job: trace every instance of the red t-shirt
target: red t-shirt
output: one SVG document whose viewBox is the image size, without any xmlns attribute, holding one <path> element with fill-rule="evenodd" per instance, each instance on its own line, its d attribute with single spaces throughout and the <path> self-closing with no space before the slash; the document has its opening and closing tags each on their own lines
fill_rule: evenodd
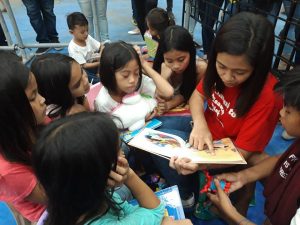
<svg viewBox="0 0 300 225">
<path fill-rule="evenodd" d="M 257 100 L 250 109 L 251 110 L 243 116 L 237 119 L 234 107 L 240 92 L 240 87 L 227 88 L 226 86 L 222 94 L 216 91 L 212 91 L 212 98 L 207 98 L 206 96 L 208 106 L 205 112 L 205 116 L 208 126 L 213 137 L 213 139 L 219 139 L 229 137 L 234 141 L 237 147 L 250 152 L 259 151 L 263 151 L 265 147 L 268 143 L 272 135 L 279 118 L 279 112 L 282 107 L 282 99 L 278 94 L 273 91 L 273 87 L 277 82 L 276 78 L 270 74 Z M 197 89 L 201 95 L 205 96 L 203 88 L 203 81 L 199 81 L 201 82 L 197 85 Z"/>
<path fill-rule="evenodd" d="M 27 219 L 32 222 L 37 222 L 44 210 L 45 210 L 45 206 L 38 204 L 25 200 L 25 198 L 29 196 L 37 184 L 37 180 L 31 168 L 22 164 L 9 162 L 3 158 L 3 157 L 0 153 L 0 200 L 8 203 L 12 204 L 15 208 L 21 215 Z"/>
</svg>

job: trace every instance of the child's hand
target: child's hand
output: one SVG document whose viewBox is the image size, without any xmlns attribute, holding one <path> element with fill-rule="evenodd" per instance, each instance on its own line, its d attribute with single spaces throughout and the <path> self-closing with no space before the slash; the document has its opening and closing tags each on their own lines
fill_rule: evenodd
<svg viewBox="0 0 300 225">
<path fill-rule="evenodd" d="M 168 101 L 162 100 L 162 99 L 158 101 L 157 108 L 157 114 L 159 115 L 163 115 L 164 113 L 169 111 L 170 109 Z"/>
<path fill-rule="evenodd" d="M 145 121 L 148 121 L 155 117 L 157 114 L 157 109 L 155 108 L 152 112 L 148 113 L 145 118 Z"/>
<path fill-rule="evenodd" d="M 222 189 L 220 185 L 219 180 L 215 178 L 214 181 L 216 188 L 216 194 L 208 193 L 207 194 L 208 197 L 217 208 L 227 216 L 230 217 L 232 213 L 236 213 L 236 209 L 232 204 L 229 198 L 225 192 Z"/>
<path fill-rule="evenodd" d="M 168 80 L 170 77 L 172 73 L 172 70 L 164 63 L 162 63 L 161 66 L 161 74 L 164 79 Z"/>
<path fill-rule="evenodd" d="M 162 222 L 161 225 L 192 225 L 192 223 L 189 219 L 175 220 L 171 217 L 164 217 Z"/>
<path fill-rule="evenodd" d="M 138 54 L 139 55 L 141 55 L 141 50 L 139 46 L 137 45 L 133 45 L 133 47 Z"/>
<path fill-rule="evenodd" d="M 239 189 L 244 186 L 247 182 L 246 181 L 247 177 L 246 176 L 242 176 L 239 172 L 235 173 L 226 173 L 218 175 L 216 175 L 216 178 L 219 180 L 225 180 L 231 183 L 229 190 L 229 193 L 231 193 Z"/>
<path fill-rule="evenodd" d="M 119 156 L 118 159 L 117 166 L 115 171 L 111 170 L 110 174 L 109 175 L 108 182 L 107 182 L 109 187 L 113 187 L 122 185 L 127 179 L 131 171 L 128 162 L 125 157 L 121 156 Z"/>
</svg>

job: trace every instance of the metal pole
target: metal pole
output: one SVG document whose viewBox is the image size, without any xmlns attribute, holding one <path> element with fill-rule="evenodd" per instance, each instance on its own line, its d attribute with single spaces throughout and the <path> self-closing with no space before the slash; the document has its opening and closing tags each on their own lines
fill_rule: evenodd
<svg viewBox="0 0 300 225">
<path fill-rule="evenodd" d="M 10 35 L 5 21 L 2 13 L 0 9 L 0 24 L 3 30 L 6 40 L 8 45 L 12 45 L 13 43 Z"/>
<path fill-rule="evenodd" d="M 92 9 L 93 19 L 94 32 L 95 38 L 96 40 L 101 41 L 100 36 L 99 23 L 97 15 L 96 6 L 96 0 L 91 0 Z"/>
<path fill-rule="evenodd" d="M 290 11 L 289 12 L 286 19 L 282 33 L 282 34 L 279 45 L 277 51 L 275 60 L 273 66 L 273 68 L 277 68 L 278 70 L 278 67 L 280 60 L 286 62 L 288 66 L 287 67 L 288 70 L 290 66 L 288 61 L 283 57 L 282 58 L 282 54 L 284 47 L 286 41 L 282 41 L 285 40 L 286 40 L 291 23 L 293 19 L 294 14 L 296 9 L 297 3 L 298 5 L 297 1 L 291 1 Z"/>
<path fill-rule="evenodd" d="M 20 48 L 21 55 L 25 60 L 27 57 L 26 50 L 25 52 L 24 47 L 22 39 L 18 28 L 16 22 L 15 18 L 12 11 L 11 6 L 8 0 L 2 0 L 4 4 L 5 8 L 6 7 L 9 18 L 12 24 L 13 29 L 17 40 L 18 45 Z"/>
</svg>

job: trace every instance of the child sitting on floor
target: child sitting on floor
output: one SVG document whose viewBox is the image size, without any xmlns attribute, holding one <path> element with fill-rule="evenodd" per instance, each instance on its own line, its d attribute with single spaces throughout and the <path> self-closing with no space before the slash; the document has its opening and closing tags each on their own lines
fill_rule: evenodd
<svg viewBox="0 0 300 225">
<path fill-rule="evenodd" d="M 147 56 L 150 57 L 154 58 L 157 50 L 158 44 L 158 42 L 164 31 L 168 26 L 175 25 L 175 21 L 171 18 L 169 18 L 167 11 L 161 8 L 155 8 L 151 10 L 150 10 L 146 17 L 146 21 L 148 29 L 145 33 L 144 36 L 145 41 L 147 48 L 147 52 L 148 52 Z M 144 58 L 146 58 L 145 55 Z"/>
<path fill-rule="evenodd" d="M 145 123 L 145 121 L 149 120 L 156 115 L 155 107 L 156 107 L 155 93 L 162 98 L 167 99 L 173 96 L 173 89 L 169 83 L 148 65 L 148 63 L 142 59 L 131 45 L 124 42 L 115 42 L 107 45 L 103 51 L 100 64 L 101 82 L 103 86 L 95 100 L 95 109 L 102 112 L 109 113 L 121 119 L 116 121 L 118 128 L 123 129 L 135 130 L 141 128 Z M 142 68 L 148 75 L 142 75 Z"/>
<path fill-rule="evenodd" d="M 82 13 L 78 12 L 73 12 L 67 16 L 67 21 L 69 32 L 73 35 L 73 39 L 70 42 L 68 48 L 69 56 L 73 58 L 85 69 L 89 72 L 90 78 L 89 76 L 91 82 L 91 79 L 99 80 L 97 76 L 99 76 L 97 69 L 99 65 L 101 46 L 100 42 L 91 37 L 88 33 L 88 22 L 86 18 Z"/>
<path fill-rule="evenodd" d="M 68 56 L 60 54 L 52 54 L 48 53 L 37 57 L 33 62 L 31 66 L 31 70 L 37 81 L 40 93 L 45 97 L 47 106 L 47 116 L 53 119 L 66 116 L 84 111 L 89 111 L 89 105 L 85 96 L 88 92 L 90 88 L 86 73 L 74 59 Z"/>
<path fill-rule="evenodd" d="M 35 171 L 48 197 L 48 215 L 44 222 L 45 225 L 68 225 L 73 224 L 108 225 L 113 224 L 126 225 L 130 224 L 143 225 L 160 225 L 162 220 L 164 224 L 182 224 L 189 225 L 192 223 L 188 220 L 181 220 L 173 223 L 163 220 L 164 213 L 164 205 L 144 182 L 137 176 L 133 170 L 129 168 L 127 160 L 120 155 L 119 136 L 117 128 L 109 116 L 98 112 L 85 112 L 55 121 L 43 130 L 38 140 L 33 153 L 33 162 Z M 132 206 L 126 201 L 122 201 L 117 193 L 115 193 L 111 187 L 121 183 L 126 184 L 131 191 L 138 202 L 140 206 Z"/>
</svg>

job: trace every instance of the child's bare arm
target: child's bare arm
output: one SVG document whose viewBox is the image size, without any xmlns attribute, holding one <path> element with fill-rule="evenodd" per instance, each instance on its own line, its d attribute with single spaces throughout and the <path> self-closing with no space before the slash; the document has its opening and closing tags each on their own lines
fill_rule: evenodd
<svg viewBox="0 0 300 225">
<path fill-rule="evenodd" d="M 30 194 L 26 198 L 26 200 L 36 203 L 42 204 L 46 204 L 47 203 L 47 199 L 44 188 L 38 183 L 36 185 Z"/>
<path fill-rule="evenodd" d="M 134 196 L 137 200 L 140 206 L 145 208 L 152 209 L 158 207 L 160 203 L 160 201 L 151 189 L 138 177 L 132 169 L 131 168 L 126 181 L 125 180 L 125 185 L 130 189 Z"/>
<path fill-rule="evenodd" d="M 174 90 L 167 80 L 166 80 L 151 67 L 147 62 L 143 61 L 142 64 L 143 68 L 148 76 L 153 80 L 156 86 L 156 90 L 158 95 L 163 98 L 168 99 L 172 97 L 174 93 Z"/>
<path fill-rule="evenodd" d="M 184 99 L 182 95 L 178 94 L 179 95 L 175 95 L 172 99 L 168 100 L 158 100 L 158 106 L 157 104 L 158 111 L 158 115 L 161 115 L 178 106 L 184 102 Z"/>
<path fill-rule="evenodd" d="M 97 62 L 87 63 L 86 63 L 81 66 L 85 69 L 90 69 L 97 68 L 100 64 L 100 63 L 98 60 Z"/>
</svg>

